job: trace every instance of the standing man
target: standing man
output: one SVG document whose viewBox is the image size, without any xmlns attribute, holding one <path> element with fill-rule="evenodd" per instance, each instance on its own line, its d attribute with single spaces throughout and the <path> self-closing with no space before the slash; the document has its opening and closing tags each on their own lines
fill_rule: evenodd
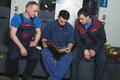
<svg viewBox="0 0 120 80">
<path fill-rule="evenodd" d="M 72 59 L 71 49 L 72 49 L 74 41 L 73 36 L 73 26 L 67 22 L 70 16 L 69 12 L 65 10 L 61 10 L 59 13 L 58 18 L 55 20 L 54 20 L 47 22 L 46 26 L 44 28 L 42 35 L 43 50 L 42 51 L 42 59 L 46 69 L 50 77 L 50 80 L 61 80 L 63 78 L 71 63 Z M 46 41 L 48 41 L 52 43 L 58 47 L 60 48 L 64 48 L 65 50 L 65 54 L 61 54 L 56 52 L 53 52 L 53 51 L 49 49 L 48 44 L 47 46 Z M 56 64 L 54 60 L 55 59 L 57 59 L 58 60 Z"/>
<path fill-rule="evenodd" d="M 27 63 L 23 74 L 22 80 L 31 80 L 31 76 L 34 69 L 37 63 L 39 57 L 36 47 L 40 38 L 41 34 L 41 33 L 40 29 L 41 25 L 39 18 L 36 16 L 39 10 L 39 6 L 36 2 L 32 1 L 31 1 L 27 3 L 26 8 L 24 13 L 18 14 L 13 17 L 11 21 L 10 33 L 11 41 L 9 53 L 9 59 L 12 71 L 12 75 L 11 80 L 19 80 L 18 77 L 19 79 L 18 75 L 19 69 L 18 63 L 19 65 L 19 59 L 22 57 L 27 59 Z"/>
<path fill-rule="evenodd" d="M 72 72 L 72 80 L 80 80 L 79 77 L 80 73 L 79 75 L 79 66 L 81 58 L 85 58 L 87 60 L 91 60 L 89 59 L 93 58 L 95 63 L 95 67 L 94 80 L 102 80 L 102 78 L 104 70 L 106 59 L 106 57 L 105 52 L 103 48 L 106 41 L 106 37 L 105 33 L 104 26 L 101 21 L 100 21 L 96 19 L 91 17 L 90 12 L 89 10 L 85 8 L 81 8 L 78 12 L 78 17 L 79 21 L 76 23 L 75 28 L 75 47 L 73 51 L 73 55 Z"/>
</svg>

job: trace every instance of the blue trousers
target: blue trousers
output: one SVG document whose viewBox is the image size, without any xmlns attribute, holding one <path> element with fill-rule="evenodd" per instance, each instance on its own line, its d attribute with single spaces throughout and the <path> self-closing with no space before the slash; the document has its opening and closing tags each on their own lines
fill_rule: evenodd
<svg viewBox="0 0 120 80">
<path fill-rule="evenodd" d="M 101 50 L 100 48 L 98 52 L 95 53 L 97 54 L 93 57 L 95 64 L 95 69 L 94 76 L 94 80 L 102 80 L 103 75 L 106 62 L 106 57 L 105 52 L 103 48 L 101 48 Z M 83 57 L 84 59 L 83 53 L 80 48 L 76 47 L 74 48 L 72 54 L 73 52 L 73 56 L 72 69 L 72 76 L 71 80 L 80 80 L 79 75 L 80 77 L 79 70 L 80 66 L 79 68 L 80 61 Z"/>
<path fill-rule="evenodd" d="M 59 56 L 59 60 L 56 64 L 54 60 L 54 55 L 53 54 L 48 48 L 44 48 L 41 53 L 42 53 L 42 59 L 46 69 L 50 77 L 50 80 L 61 80 L 64 76 L 70 65 L 72 60 L 72 54 L 71 53 L 65 54 L 61 56 Z M 57 57 L 58 59 L 58 56 Z"/>
</svg>

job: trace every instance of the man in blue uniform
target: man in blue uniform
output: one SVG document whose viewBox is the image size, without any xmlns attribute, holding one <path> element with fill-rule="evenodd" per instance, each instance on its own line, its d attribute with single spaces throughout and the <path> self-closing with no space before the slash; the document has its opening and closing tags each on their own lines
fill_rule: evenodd
<svg viewBox="0 0 120 80">
<path fill-rule="evenodd" d="M 36 47 L 40 38 L 41 34 L 41 33 L 40 29 L 41 25 L 39 18 L 36 16 L 39 10 L 39 6 L 36 2 L 32 1 L 31 1 L 26 5 L 26 9 L 24 13 L 18 14 L 13 17 L 11 21 L 10 33 L 11 41 L 9 49 L 9 58 L 10 64 L 12 71 L 12 75 L 11 80 L 18 80 L 19 77 L 18 76 L 19 69 L 18 62 L 19 64 L 19 59 L 22 57 L 27 59 L 27 63 L 23 74 L 22 80 L 31 80 L 31 76 L 34 69 L 37 63 L 39 56 L 38 58 L 38 53 Z"/>
<path fill-rule="evenodd" d="M 42 53 L 42 59 L 46 69 L 50 77 L 50 80 L 61 80 L 63 78 L 71 63 L 72 59 L 71 49 L 72 49 L 74 41 L 73 36 L 73 26 L 67 22 L 69 18 L 70 15 L 68 11 L 64 10 L 61 10 L 59 13 L 58 18 L 56 20 L 52 20 L 48 22 L 47 23 L 43 30 L 42 37 L 43 48 Z M 48 41 L 52 43 L 57 46 L 57 47 L 66 49 L 65 52 L 66 52 L 65 54 L 61 54 L 53 51 L 49 49 L 48 45 L 44 42 Z M 57 59 L 58 61 L 59 62 L 55 63 L 54 59 Z"/>
<path fill-rule="evenodd" d="M 75 48 L 73 50 L 73 55 L 72 72 L 72 80 L 80 80 L 79 77 L 80 73 L 79 75 L 79 69 L 80 59 L 84 58 L 86 60 L 91 60 L 89 59 L 93 58 L 95 62 L 95 71 L 94 80 L 102 80 L 102 77 L 105 65 L 106 60 L 105 60 L 106 58 L 105 53 L 103 48 L 106 41 L 106 37 L 105 33 L 104 26 L 101 21 L 100 21 L 96 19 L 91 17 L 89 9 L 83 8 L 81 8 L 78 12 L 78 17 L 79 21 L 77 23 L 76 21 L 75 30 Z"/>
</svg>

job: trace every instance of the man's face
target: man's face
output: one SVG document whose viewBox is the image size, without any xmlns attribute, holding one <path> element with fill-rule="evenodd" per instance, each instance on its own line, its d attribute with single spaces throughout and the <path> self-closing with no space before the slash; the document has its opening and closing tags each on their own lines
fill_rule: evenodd
<svg viewBox="0 0 120 80">
<path fill-rule="evenodd" d="M 58 17 L 58 22 L 60 26 L 64 26 L 67 22 L 67 20 L 61 17 Z"/>
<path fill-rule="evenodd" d="M 85 25 L 85 24 L 89 22 L 90 17 L 88 16 L 80 15 L 78 18 L 81 24 Z"/>
<path fill-rule="evenodd" d="M 30 17 L 33 18 L 36 16 L 39 10 L 39 6 L 37 5 L 33 5 L 29 7 L 28 7 L 27 11 Z"/>
</svg>

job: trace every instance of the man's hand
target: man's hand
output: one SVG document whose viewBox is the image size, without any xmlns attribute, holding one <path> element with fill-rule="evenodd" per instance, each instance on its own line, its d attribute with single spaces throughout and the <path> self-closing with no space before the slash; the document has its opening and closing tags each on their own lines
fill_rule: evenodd
<svg viewBox="0 0 120 80">
<path fill-rule="evenodd" d="M 84 55 L 85 59 L 90 60 L 91 56 L 90 55 L 89 50 L 85 49 L 87 50 L 84 50 Z"/>
<path fill-rule="evenodd" d="M 27 56 L 28 54 L 27 50 L 23 47 L 21 49 L 20 47 L 20 52 L 22 56 Z"/>
<path fill-rule="evenodd" d="M 44 48 L 47 48 L 48 47 L 46 43 L 47 39 L 42 39 L 42 44 Z"/>
<path fill-rule="evenodd" d="M 69 43 L 67 48 L 66 49 L 66 53 L 69 53 L 71 50 L 73 46 L 73 43 Z"/>
<path fill-rule="evenodd" d="M 71 48 L 66 48 L 66 53 L 69 53 L 71 50 Z"/>
<path fill-rule="evenodd" d="M 38 44 L 34 41 L 31 41 L 29 45 L 30 47 L 35 46 Z"/>
<path fill-rule="evenodd" d="M 89 52 L 92 58 L 93 57 L 94 57 L 96 53 L 93 49 L 90 49 Z"/>
</svg>

